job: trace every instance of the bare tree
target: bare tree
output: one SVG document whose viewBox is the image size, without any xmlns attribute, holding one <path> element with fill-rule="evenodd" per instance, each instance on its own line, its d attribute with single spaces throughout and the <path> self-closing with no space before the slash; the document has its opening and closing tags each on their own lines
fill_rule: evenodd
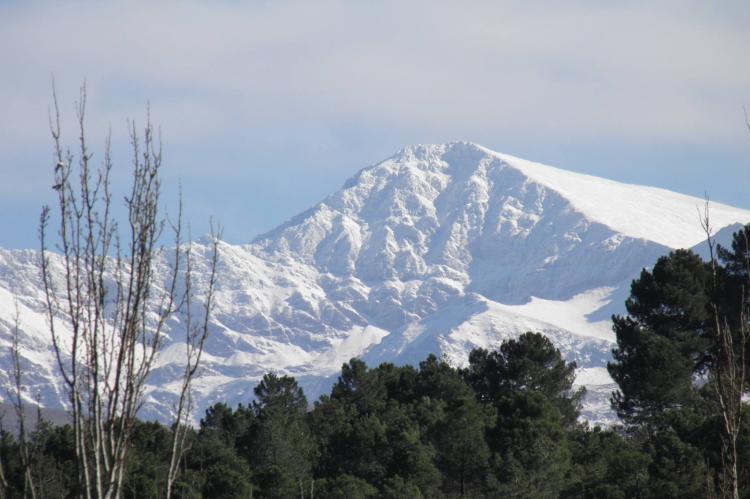
<svg viewBox="0 0 750 499">
<path fill-rule="evenodd" d="M 77 154 L 62 149 L 59 102 L 53 85 L 53 108 L 50 113 L 50 127 L 55 149 L 54 189 L 57 193 L 58 257 L 53 257 L 48 248 L 48 229 L 52 210 L 45 206 L 40 217 L 41 264 L 51 336 L 58 367 L 68 392 L 73 425 L 80 494 L 88 498 L 118 498 L 121 493 L 136 415 L 144 402 L 145 385 L 166 334 L 166 323 L 188 299 L 178 291 L 180 279 L 190 280 L 190 255 L 183 247 L 181 203 L 176 223 L 168 223 L 159 213 L 161 185 L 159 174 L 162 162 L 161 146 L 148 117 L 144 131 L 139 134 L 133 121 L 128 124 L 132 156 L 132 176 L 129 192 L 125 199 L 126 222 L 122 233 L 115 219 L 110 178 L 113 166 L 111 140 L 107 137 L 101 166 L 94 168 L 85 130 L 86 88 L 82 86 L 76 108 L 78 135 Z M 160 245 L 166 227 L 171 229 L 174 245 L 170 251 Z M 62 265 L 62 273 L 55 273 L 54 264 Z M 167 263 L 167 251 L 171 252 L 171 264 Z M 214 244 L 213 265 L 215 269 L 216 248 Z"/>
<path fill-rule="evenodd" d="M 748 305 L 746 283 L 743 283 L 736 298 L 739 302 L 739 315 L 736 326 L 732 327 L 728 318 L 720 309 L 715 297 L 711 304 L 713 315 L 713 326 L 716 345 L 711 373 L 712 380 L 722 425 L 721 449 L 722 473 L 720 484 L 722 496 L 734 499 L 739 499 L 738 455 L 737 444 L 742 422 L 742 397 L 746 389 L 746 361 L 747 341 L 750 334 L 748 327 Z M 709 200 L 707 195 L 701 219 L 701 223 L 707 239 L 714 291 L 717 289 L 717 263 L 715 253 L 715 243 L 709 215 Z M 746 276 L 750 276 L 750 255 L 745 251 Z M 746 230 L 740 231 L 744 239 L 744 247 L 749 249 Z"/>
<path fill-rule="evenodd" d="M 23 391 L 22 373 L 20 351 L 20 312 L 17 300 L 14 304 L 15 308 L 14 321 L 11 349 L 12 371 L 12 388 L 8 394 L 13 406 L 16 417 L 18 433 L 19 454 L 24 477 L 23 498 L 29 497 L 36 499 L 36 488 L 33 480 L 31 458 L 27 435 L 25 405 L 23 399 Z"/>
<path fill-rule="evenodd" d="M 192 413 L 191 385 L 198 369 L 208 334 L 208 322 L 213 304 L 213 293 L 216 277 L 218 243 L 221 238 L 222 230 L 219 226 L 215 232 L 212 224 L 211 229 L 212 251 L 213 256 L 211 260 L 207 295 L 205 297 L 202 320 L 196 325 L 192 309 L 192 302 L 193 290 L 191 262 L 191 248 L 187 247 L 186 254 L 185 292 L 186 303 L 185 310 L 185 346 L 186 360 L 180 393 L 175 412 L 176 417 L 172 438 L 170 462 L 168 471 L 166 497 L 168 499 L 172 497 L 174 483 L 179 474 L 179 464 L 186 450 L 186 439 L 190 426 L 190 417 Z"/>
<path fill-rule="evenodd" d="M 0 499 L 4 499 L 7 495 L 8 482 L 5 476 L 4 468 L 2 459 L 0 457 Z"/>
</svg>

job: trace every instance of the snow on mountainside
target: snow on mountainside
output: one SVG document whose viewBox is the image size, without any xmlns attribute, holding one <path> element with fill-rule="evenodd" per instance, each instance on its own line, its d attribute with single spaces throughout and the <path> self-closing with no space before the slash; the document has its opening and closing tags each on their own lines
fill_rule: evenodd
<svg viewBox="0 0 750 499">
<path fill-rule="evenodd" d="M 628 236 L 649 240 L 673 248 L 688 248 L 705 240 L 705 234 L 697 220 L 696 207 L 703 208 L 703 202 L 693 197 L 657 188 L 622 183 L 582 174 L 574 173 L 483 149 L 489 154 L 493 155 L 518 169 L 531 179 L 564 196 L 574 208 L 594 220 L 602 223 Z M 724 227 L 745 218 L 748 212 L 717 203 L 711 203 L 711 218 L 715 226 Z"/>
<path fill-rule="evenodd" d="M 301 381 L 310 399 L 327 390 L 344 362 L 357 355 L 369 362 L 417 363 L 431 353 L 444 354 L 449 361 L 461 365 L 473 347 L 495 348 L 502 339 L 528 330 L 543 331 L 579 368 L 579 382 L 591 387 L 585 415 L 593 419 L 607 418 L 611 382 L 605 370 L 613 339 L 608 318 L 621 310 L 631 278 L 671 248 L 693 246 L 703 238 L 695 209 L 704 201 L 655 188 L 629 185 L 569 172 L 499 154 L 469 142 L 409 147 L 383 162 L 360 171 L 333 196 L 245 246 L 221 244 L 215 307 L 201 375 L 195 385 L 198 416 L 213 401 L 247 402 L 258 379 L 270 370 L 291 374 Z M 32 394 L 40 393 L 44 405 L 58 408 L 64 399 L 55 375 L 46 326 L 35 251 L 0 251 L 0 367 L 9 365 L 10 330 L 16 296 L 20 307 L 25 362 Z M 144 417 L 169 418 L 181 370 L 180 324 L 170 323 L 170 338 L 150 381 Z M 750 221 L 750 212 L 713 203 L 712 220 L 716 228 Z M 199 242 L 192 244 L 198 273 L 207 271 L 209 246 Z M 0 370 L 0 384 L 8 384 L 7 370 Z"/>
</svg>

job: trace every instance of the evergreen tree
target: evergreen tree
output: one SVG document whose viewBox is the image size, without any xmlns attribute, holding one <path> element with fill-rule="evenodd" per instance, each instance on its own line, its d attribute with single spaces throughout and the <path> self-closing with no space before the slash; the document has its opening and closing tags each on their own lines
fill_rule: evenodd
<svg viewBox="0 0 750 499">
<path fill-rule="evenodd" d="M 729 478 L 730 484 L 742 483 L 748 467 L 742 467 L 741 455 L 746 452 L 741 446 L 731 453 L 732 463 L 727 467 L 727 420 L 736 421 L 734 442 L 747 441 L 747 430 L 741 417 L 744 410 L 738 393 L 734 394 L 737 404 L 736 417 L 729 418 L 718 398 L 720 383 L 725 381 L 726 369 L 742 358 L 741 341 L 731 342 L 732 337 L 739 339 L 746 329 L 743 298 L 748 280 L 748 236 L 750 226 L 735 234 L 731 250 L 718 247 L 719 262 L 705 262 L 688 250 L 677 250 L 658 260 L 652 271 L 644 270 L 631 286 L 631 294 L 626 303 L 627 317 L 614 316 L 614 329 L 617 336 L 617 348 L 613 350 L 614 360 L 607 367 L 620 388 L 613 395 L 613 405 L 651 460 L 649 467 L 649 490 L 659 490 L 659 497 L 697 497 L 712 493 Z"/>
<path fill-rule="evenodd" d="M 710 474 L 705 465 L 701 450 L 681 440 L 672 429 L 660 432 L 650 437 L 647 443 L 647 449 L 652 461 L 649 467 L 649 478 L 646 497 L 661 498 L 700 498 L 705 497 L 712 491 L 707 490 Z"/>
<path fill-rule="evenodd" d="M 747 324 L 743 328 L 739 322 L 747 319 L 750 302 L 750 223 L 733 234 L 731 248 L 727 248 L 717 245 L 718 260 L 721 264 L 717 269 L 718 278 L 717 287 L 712 298 L 713 302 L 719 305 L 722 318 L 726 320 L 732 330 L 737 351 L 737 358 L 741 357 L 739 347 L 743 342 L 739 335 L 743 332 L 747 335 Z M 745 363 L 746 376 L 750 376 L 750 338 L 745 338 Z M 746 382 L 746 387 L 750 390 L 750 385 Z"/>
<path fill-rule="evenodd" d="M 329 499 L 374 499 L 378 497 L 378 489 L 373 486 L 366 481 L 359 478 L 344 474 L 329 478 L 324 478 L 316 481 L 314 492 L 317 497 Z"/>
<path fill-rule="evenodd" d="M 495 411 L 490 407 L 479 404 L 472 390 L 462 377 L 459 371 L 431 355 L 421 363 L 417 381 L 417 394 L 419 398 L 415 407 L 418 420 L 425 429 L 430 440 L 436 451 L 435 461 L 443 477 L 443 492 L 449 495 L 455 494 L 460 497 L 481 497 L 487 490 L 487 477 L 489 470 L 490 451 L 485 436 L 487 428 L 494 423 Z"/>
<path fill-rule="evenodd" d="M 469 356 L 469 366 L 464 372 L 464 376 L 479 398 L 480 402 L 497 406 L 507 398 L 521 391 L 532 391 L 540 393 L 550 401 L 560 413 L 566 426 L 575 424 L 584 390 L 573 390 L 576 366 L 575 362 L 566 362 L 547 337 L 538 333 L 527 332 L 515 339 L 510 339 L 503 342 L 498 351 L 490 352 L 481 348 L 473 350 Z"/>
<path fill-rule="evenodd" d="M 613 352 L 614 361 L 608 364 L 608 370 L 620 387 L 613 397 L 613 403 L 620 416 L 629 424 L 652 423 L 666 413 L 695 403 L 698 394 L 694 383 L 695 377 L 705 372 L 710 358 L 709 290 L 710 278 L 709 268 L 697 255 L 687 250 L 677 250 L 658 260 L 652 271 L 643 270 L 639 278 L 633 281 L 630 296 L 626 302 L 627 317 L 613 316 L 617 345 Z"/>
<path fill-rule="evenodd" d="M 168 429 L 159 423 L 139 423 L 134 428 L 134 447 L 129 459 L 129 472 L 126 477 L 123 492 L 125 497 L 134 498 L 154 499 L 163 497 L 166 486 L 166 479 L 171 447 L 171 435 Z"/>
<path fill-rule="evenodd" d="M 494 495 L 510 497 L 557 497 L 565 486 L 565 478 L 570 468 L 570 456 L 565 429 L 575 427 L 582 390 L 573 390 L 575 363 L 567 363 L 546 336 L 536 333 L 525 333 L 518 338 L 504 341 L 499 350 L 494 352 L 478 349 L 470 352 L 468 368 L 462 373 L 482 403 L 493 406 L 497 412 L 493 427 L 488 430 L 487 439 L 493 454 L 493 465 L 497 482 Z"/>
<path fill-rule="evenodd" d="M 302 390 L 293 377 L 267 374 L 255 389 L 256 400 L 253 404 L 255 415 L 258 421 L 256 434 L 250 449 L 250 462 L 255 475 L 253 481 L 258 485 L 262 497 L 275 498 L 282 498 L 298 496 L 301 485 L 309 484 L 312 478 L 311 471 L 314 454 L 314 446 L 306 423 L 307 401 Z"/>
<path fill-rule="evenodd" d="M 422 499 L 424 496 L 417 485 L 405 479 L 398 475 L 396 475 L 385 480 L 380 493 L 380 497 L 384 499 Z"/>
<path fill-rule="evenodd" d="M 641 450 L 635 441 L 624 437 L 612 430 L 603 430 L 598 427 L 592 429 L 586 428 L 575 429 L 570 436 L 572 458 L 572 468 L 568 484 L 561 495 L 563 499 L 624 499 L 648 496 L 649 483 L 648 466 L 650 462 L 650 456 Z"/>
<path fill-rule="evenodd" d="M 562 416 L 551 401 L 542 393 L 536 391 L 520 391 L 504 398 L 499 404 L 496 424 L 487 437 L 494 452 L 496 474 L 498 481 L 498 495 L 506 497 L 527 497 L 550 498 L 558 497 L 565 485 L 565 480 L 571 465 L 570 461 L 571 457 Z"/>
</svg>

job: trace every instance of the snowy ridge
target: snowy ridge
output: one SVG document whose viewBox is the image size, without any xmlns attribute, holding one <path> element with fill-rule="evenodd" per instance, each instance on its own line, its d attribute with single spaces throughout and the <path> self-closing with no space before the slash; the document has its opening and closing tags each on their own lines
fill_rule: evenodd
<svg viewBox="0 0 750 499">
<path fill-rule="evenodd" d="M 460 366 L 473 347 L 496 348 L 501 340 L 531 330 L 544 332 L 579 368 L 579 382 L 591 388 L 585 416 L 598 422 L 611 417 L 607 402 L 612 386 L 605 369 L 613 341 L 608 318 L 621 310 L 631 279 L 672 247 L 690 246 L 702 239 L 695 209 L 703 200 L 648 187 L 633 186 L 564 171 L 492 152 L 469 142 L 408 147 L 387 160 L 360 171 L 339 190 L 314 207 L 245 246 L 220 243 L 216 300 L 201 375 L 195 384 L 196 417 L 214 401 L 247 402 L 258 379 L 268 371 L 287 373 L 299 378 L 311 400 L 329 389 L 343 362 L 356 355 L 369 362 L 417 363 L 433 352 Z M 0 251 L 0 366 L 10 365 L 9 349 L 15 299 L 19 302 L 24 357 L 31 394 L 39 394 L 44 406 L 61 407 L 65 400 L 51 354 L 35 251 Z M 169 420 L 179 380 L 183 332 L 177 320 L 169 323 L 168 337 L 147 389 L 148 402 L 141 416 Z M 750 221 L 750 212 L 712 204 L 712 220 L 717 227 Z M 208 271 L 208 244 L 193 242 L 197 280 Z M 8 385 L 7 370 L 0 369 L 0 385 Z"/>
<path fill-rule="evenodd" d="M 488 150 L 477 146 L 524 173 L 531 179 L 559 193 L 571 201 L 572 206 L 594 220 L 598 221 L 623 234 L 656 242 L 671 248 L 690 248 L 705 239 L 705 235 L 698 222 L 699 218 L 698 210 L 703 210 L 705 200 L 658 188 L 622 183 L 585 174 L 575 173 Z M 750 212 L 719 203 L 711 202 L 710 211 L 712 221 L 716 227 L 723 227 L 749 218 Z"/>
</svg>

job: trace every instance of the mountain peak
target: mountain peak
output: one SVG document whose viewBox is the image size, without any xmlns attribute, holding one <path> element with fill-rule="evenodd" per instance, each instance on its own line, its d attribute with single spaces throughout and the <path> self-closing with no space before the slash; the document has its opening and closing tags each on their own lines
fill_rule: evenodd
<svg viewBox="0 0 750 499">
<path fill-rule="evenodd" d="M 465 177 L 493 163 L 496 171 L 509 167 L 523 175 L 527 180 L 562 196 L 574 210 L 586 216 L 590 221 L 600 223 L 626 236 L 651 241 L 670 248 L 690 248 L 706 238 L 699 221 L 698 210 L 702 210 L 706 200 L 654 187 L 619 182 L 586 174 L 578 173 L 500 153 L 473 142 L 458 141 L 442 144 L 420 144 L 407 146 L 390 158 L 364 170 L 345 184 L 345 188 L 352 187 L 366 170 L 375 174 L 394 173 L 402 166 L 414 170 Z M 712 201 L 710 208 L 713 225 L 718 228 L 733 224 L 750 222 L 750 212 Z"/>
<path fill-rule="evenodd" d="M 296 376 L 311 397 L 325 391 L 343 363 L 357 355 L 371 364 L 383 361 L 415 364 L 431 353 L 445 356 L 456 365 L 464 364 L 472 347 L 495 348 L 504 339 L 531 330 L 545 332 L 568 359 L 578 362 L 580 378 L 595 396 L 586 403 L 593 418 L 606 417 L 612 385 L 605 368 L 612 349 L 611 314 L 621 313 L 631 280 L 671 248 L 691 246 L 703 238 L 696 210 L 703 200 L 650 187 L 630 185 L 563 170 L 499 153 L 470 142 L 408 146 L 388 159 L 360 171 L 336 193 L 246 246 L 221 245 L 211 329 L 202 360 L 203 375 L 196 384 L 196 414 L 215 401 L 248 403 L 256 380 L 270 370 Z M 36 253 L 0 250 L 0 345 L 8 345 L 14 322 L 14 299 L 20 304 L 24 361 L 35 367 L 29 379 L 30 393 L 40 392 L 43 405 L 55 407 L 65 404 L 50 345 Z M 146 390 L 149 401 L 142 416 L 169 419 L 184 353 L 184 324 L 173 321 Z M 750 221 L 750 213 L 714 203 L 711 218 L 715 228 Z M 209 252 L 195 248 L 196 287 L 205 286 Z M 0 349 L 0 387 L 11 383 L 1 367 L 9 365 L 8 351 Z M 51 254 L 52 267 L 63 279 L 58 255 Z"/>
</svg>

